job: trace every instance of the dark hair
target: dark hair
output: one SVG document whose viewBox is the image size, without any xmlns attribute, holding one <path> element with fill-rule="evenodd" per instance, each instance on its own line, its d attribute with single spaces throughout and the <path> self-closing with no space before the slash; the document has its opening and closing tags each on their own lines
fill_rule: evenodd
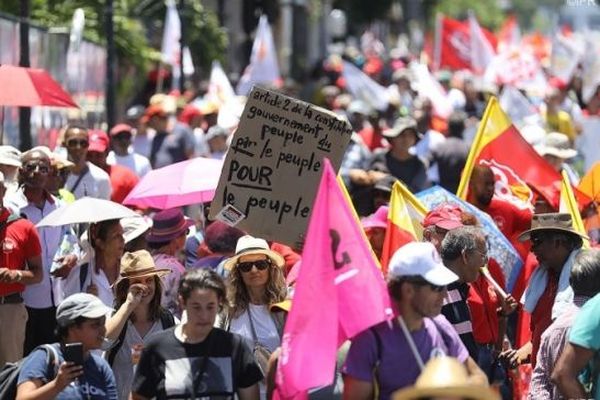
<svg viewBox="0 0 600 400">
<path fill-rule="evenodd" d="M 96 245 L 95 240 L 98 239 L 105 241 L 107 238 L 109 230 L 114 226 L 121 223 L 119 219 L 110 219 L 112 220 L 107 220 L 94 223 L 90 225 L 90 242 L 95 249 Z"/>
<path fill-rule="evenodd" d="M 244 236 L 244 232 L 237 228 L 228 226 L 228 225 L 220 221 L 215 221 L 206 228 L 204 239 L 207 246 L 212 252 L 222 254 L 234 254 L 237 242 L 240 237 Z"/>
<path fill-rule="evenodd" d="M 600 250 L 596 249 L 582 250 L 576 257 L 574 264 L 571 271 L 569 281 L 575 295 L 581 296 L 592 297 L 599 293 L 600 293 Z"/>
<path fill-rule="evenodd" d="M 449 137 L 463 138 L 463 133 L 465 129 L 465 120 L 467 119 L 467 115 L 463 112 L 459 111 L 458 112 L 454 112 L 449 116 L 447 132 Z"/>
<path fill-rule="evenodd" d="M 457 259 L 463 252 L 474 251 L 477 247 L 477 238 L 484 236 L 480 228 L 473 226 L 463 226 L 448 231 L 448 232 L 442 242 L 440 251 L 442 259 L 445 261 L 449 261 Z"/>
<path fill-rule="evenodd" d="M 57 324 L 55 331 L 55 335 L 58 340 L 61 341 L 65 340 L 68 337 L 69 329 L 74 326 L 81 326 L 84 322 L 88 320 L 88 318 L 82 317 L 78 317 L 70 323 L 68 325 L 64 326 Z"/>
<path fill-rule="evenodd" d="M 579 235 L 562 231 L 554 231 L 554 238 L 562 242 L 569 251 L 572 251 L 579 248 L 583 247 L 583 240 Z"/>
<path fill-rule="evenodd" d="M 220 303 L 225 304 L 227 297 L 227 292 L 225 284 L 220 275 L 214 271 L 209 269 L 194 269 L 185 273 L 181 279 L 179 285 L 178 293 L 184 301 L 188 300 L 194 290 L 199 289 L 207 289 L 212 290 L 215 292 Z"/>
<path fill-rule="evenodd" d="M 154 296 L 149 305 L 149 315 L 151 320 L 155 321 L 159 319 L 161 312 L 162 286 L 161 279 L 156 275 L 154 276 L 155 290 Z M 115 305 L 115 310 L 118 310 L 124 303 L 127 297 L 130 285 L 130 279 L 121 279 L 114 288 L 115 297 L 114 301 Z M 130 319 L 135 322 L 134 315 L 132 312 Z"/>
<path fill-rule="evenodd" d="M 158 250 L 164 247 L 165 246 L 170 245 L 168 244 L 172 242 L 170 241 L 160 241 L 162 242 L 147 241 L 147 245 L 149 249 L 154 250 Z"/>
</svg>

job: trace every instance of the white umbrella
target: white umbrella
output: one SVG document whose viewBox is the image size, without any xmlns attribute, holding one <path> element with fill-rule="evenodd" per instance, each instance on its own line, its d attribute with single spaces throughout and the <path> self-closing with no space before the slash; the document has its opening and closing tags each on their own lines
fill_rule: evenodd
<svg viewBox="0 0 600 400">
<path fill-rule="evenodd" d="M 96 223 L 102 221 L 114 219 L 118 219 L 139 215 L 130 209 L 112 201 L 88 197 L 84 197 L 53 211 L 40 221 L 36 226 L 40 227 L 45 226 L 58 226 L 83 223 Z"/>
</svg>

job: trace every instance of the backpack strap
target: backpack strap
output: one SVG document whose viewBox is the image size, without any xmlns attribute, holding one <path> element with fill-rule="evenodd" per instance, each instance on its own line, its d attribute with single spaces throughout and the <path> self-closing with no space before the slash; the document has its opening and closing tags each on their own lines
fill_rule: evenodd
<svg viewBox="0 0 600 400">
<path fill-rule="evenodd" d="M 89 167 L 86 162 L 86 164 L 84 168 L 81 172 L 74 184 L 69 190 L 70 192 L 74 194 L 75 191 L 81 182 L 82 180 L 89 171 Z"/>
<path fill-rule="evenodd" d="M 175 320 L 173 314 L 167 310 L 161 307 L 160 310 L 160 314 L 159 316 L 161 323 L 163 329 L 167 329 L 172 327 L 175 326 Z"/>
<path fill-rule="evenodd" d="M 84 293 L 84 287 L 89 271 L 89 263 L 85 263 L 80 266 L 79 271 L 79 275 L 80 291 Z"/>
</svg>

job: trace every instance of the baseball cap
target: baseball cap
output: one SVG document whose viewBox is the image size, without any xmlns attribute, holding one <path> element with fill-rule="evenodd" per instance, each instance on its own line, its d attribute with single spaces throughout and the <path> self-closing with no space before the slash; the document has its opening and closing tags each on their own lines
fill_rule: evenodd
<svg viewBox="0 0 600 400">
<path fill-rule="evenodd" d="M 124 132 L 131 133 L 133 130 L 132 126 L 128 124 L 124 123 L 120 123 L 116 125 L 110 130 L 110 136 L 114 136 Z"/>
<path fill-rule="evenodd" d="M 388 278 L 400 278 L 404 276 L 420 276 L 428 282 L 434 285 L 441 286 L 445 286 L 458 280 L 458 276 L 449 269 L 445 267 L 434 245 L 428 242 L 411 242 L 398 249 L 393 255 L 388 266 Z"/>
<path fill-rule="evenodd" d="M 109 146 L 110 141 L 107 134 L 103 130 L 99 129 L 89 130 L 89 134 L 88 136 L 89 140 L 89 144 L 88 151 L 94 152 L 94 151 L 102 153 L 106 151 Z"/>
<path fill-rule="evenodd" d="M 21 152 L 13 146 L 6 145 L 2 145 L 0 148 L 0 164 L 12 166 L 17 167 L 21 167 Z"/>
<path fill-rule="evenodd" d="M 461 221 L 462 210 L 457 206 L 447 203 L 439 205 L 428 213 L 425 217 L 423 223 L 422 222 L 423 227 L 436 226 L 443 229 L 448 230 L 454 229 L 463 226 L 462 219 Z"/>
<path fill-rule="evenodd" d="M 417 130 L 417 124 L 416 120 L 410 117 L 399 117 L 395 122 L 392 128 L 383 131 L 382 135 L 387 138 L 394 138 L 402 134 L 406 131 L 410 130 L 414 132 L 418 141 L 422 136 Z"/>
<path fill-rule="evenodd" d="M 92 319 L 103 317 L 112 312 L 113 310 L 105 305 L 98 297 L 87 293 L 78 293 L 65 298 L 59 305 L 56 312 L 56 317 L 58 325 L 64 327 L 68 326 L 78 318 L 81 317 Z"/>
</svg>

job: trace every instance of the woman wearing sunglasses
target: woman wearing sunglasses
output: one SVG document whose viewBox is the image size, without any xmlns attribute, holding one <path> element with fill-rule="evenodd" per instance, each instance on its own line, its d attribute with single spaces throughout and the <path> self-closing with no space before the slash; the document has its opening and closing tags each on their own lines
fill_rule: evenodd
<svg viewBox="0 0 600 400">
<path fill-rule="evenodd" d="M 271 250 L 265 240 L 246 235 L 240 238 L 237 243 L 235 255 L 224 264 L 224 268 L 229 271 L 228 280 L 228 295 L 230 307 L 220 324 L 223 328 L 244 337 L 253 344 L 254 354 L 264 373 L 266 373 L 266 364 L 270 355 L 280 344 L 283 331 L 285 315 L 283 311 L 271 311 L 270 306 L 286 299 L 287 289 L 282 269 L 285 259 L 279 254 Z M 266 388 L 261 383 L 261 399 L 266 397 Z"/>
</svg>

